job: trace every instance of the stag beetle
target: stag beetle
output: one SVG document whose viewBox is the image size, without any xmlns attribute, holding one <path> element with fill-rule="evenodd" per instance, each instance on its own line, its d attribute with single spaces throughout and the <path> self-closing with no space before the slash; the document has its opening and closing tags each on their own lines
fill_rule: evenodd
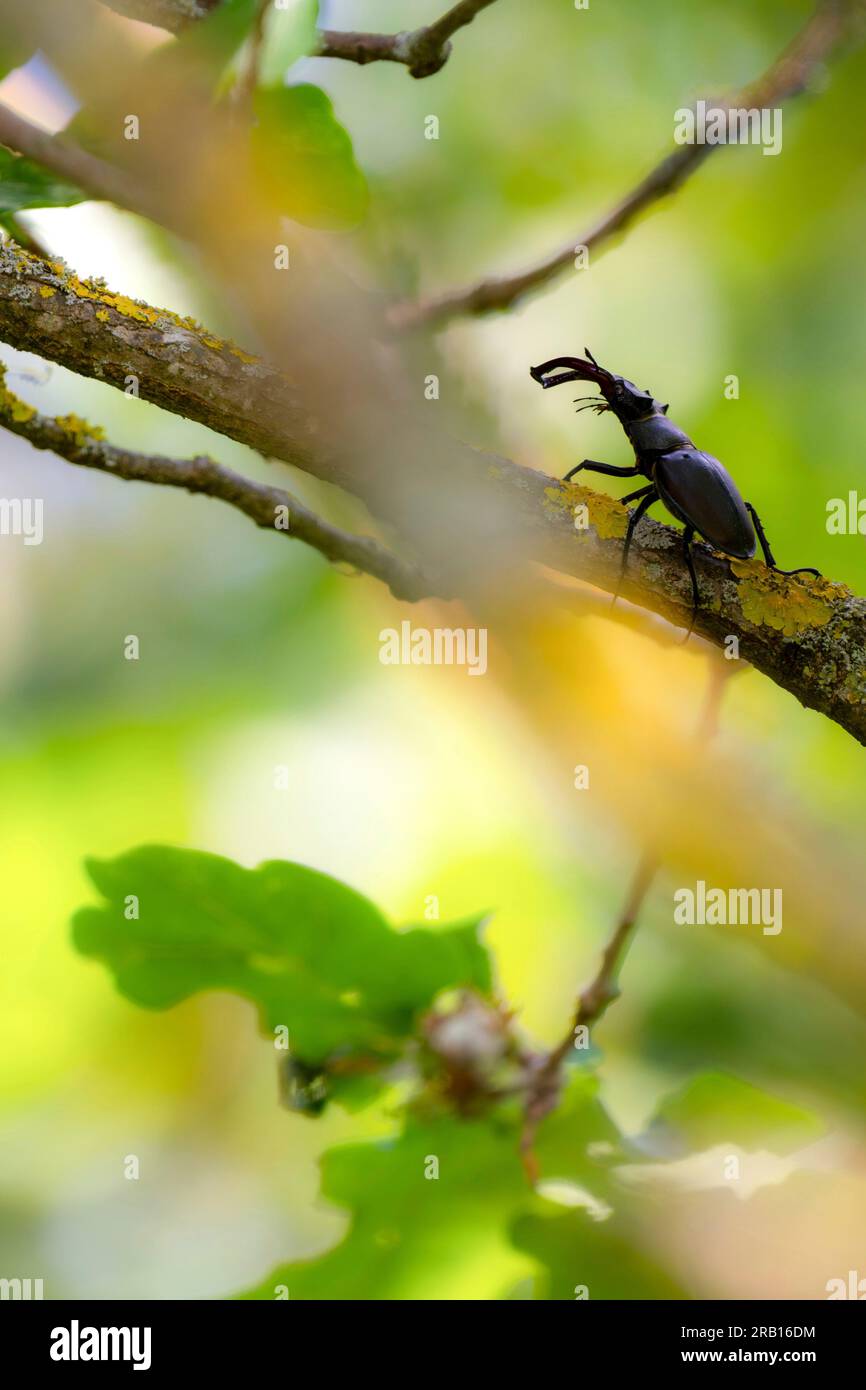
<svg viewBox="0 0 866 1390">
<path fill-rule="evenodd" d="M 718 460 L 698 448 L 680 428 L 667 418 L 668 404 L 663 405 L 648 392 L 639 390 L 632 382 L 601 368 L 586 347 L 586 358 L 558 357 L 530 369 L 530 374 L 544 389 L 571 381 L 587 381 L 597 385 L 603 397 L 576 398 L 580 409 L 594 409 L 597 413 L 614 412 L 634 448 L 635 467 L 618 467 L 586 459 L 565 474 L 565 482 L 583 470 L 619 477 L 646 476 L 650 483 L 621 499 L 624 504 L 641 499 L 629 516 L 617 594 L 625 574 L 629 552 L 635 528 L 650 506 L 659 501 L 684 525 L 684 555 L 691 579 L 693 608 L 686 640 L 693 630 L 699 604 L 699 591 L 690 547 L 696 532 L 718 550 L 734 558 L 749 559 L 755 555 L 757 535 L 767 566 L 783 575 L 820 572 L 812 568 L 780 570 L 775 561 L 760 519 L 750 503 L 744 502 L 731 476 Z"/>
</svg>

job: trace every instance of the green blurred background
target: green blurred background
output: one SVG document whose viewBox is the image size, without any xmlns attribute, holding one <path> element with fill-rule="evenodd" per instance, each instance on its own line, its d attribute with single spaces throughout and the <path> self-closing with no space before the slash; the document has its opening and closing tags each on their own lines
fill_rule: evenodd
<svg viewBox="0 0 866 1390">
<path fill-rule="evenodd" d="M 487 908 L 502 992 L 534 1038 L 553 1042 L 615 916 L 657 799 L 683 831 L 672 882 L 717 881 L 748 841 L 753 857 L 733 882 L 783 884 L 789 914 L 780 944 L 751 930 L 675 929 L 665 880 L 649 900 L 618 1003 L 600 1034 L 605 1101 L 626 1132 L 639 1132 L 665 1090 L 709 1066 L 806 1105 L 862 1156 L 866 982 L 863 945 L 864 752 L 847 735 L 752 672 L 731 684 L 718 753 L 664 781 L 670 745 L 651 757 L 653 730 L 694 724 L 706 679 L 701 659 L 595 623 L 582 650 L 607 653 L 610 668 L 591 708 L 598 728 L 610 688 L 608 744 L 621 747 L 621 789 L 595 797 L 573 790 L 573 764 L 586 760 L 579 738 L 552 751 L 508 682 L 379 666 L 377 631 L 413 614 L 367 580 L 338 575 L 303 547 L 263 533 L 217 503 L 93 476 L 3 436 L 4 493 L 45 498 L 44 545 L 0 544 L 3 975 L 0 1040 L 2 1125 L 1 1272 L 44 1277 L 48 1297 L 223 1297 L 258 1280 L 273 1263 L 326 1249 L 345 1227 L 345 1216 L 317 1201 L 317 1156 L 338 1140 L 392 1132 L 389 1105 L 349 1117 L 336 1107 L 315 1122 L 278 1109 L 272 1050 L 256 1036 L 252 1007 L 218 996 L 150 1016 L 121 1000 L 104 971 L 73 953 L 67 920 L 91 895 L 81 861 L 154 841 L 222 852 L 248 866 L 275 856 L 312 864 L 366 892 L 398 923 L 420 920 L 432 893 L 446 922 Z M 866 173 L 862 54 L 836 62 L 821 89 L 785 107 L 782 155 L 725 149 L 613 249 L 504 316 L 456 324 L 416 350 L 474 422 L 475 442 L 556 474 L 584 456 L 627 462 L 618 429 L 532 387 L 527 365 L 588 344 L 599 360 L 671 401 L 671 416 L 727 465 L 762 515 L 780 564 L 810 565 L 864 593 L 866 540 L 826 533 L 826 502 L 861 486 L 863 426 Z M 455 38 L 453 58 L 434 79 L 414 83 L 401 67 L 305 60 L 291 73 L 328 90 L 372 187 L 370 219 L 351 239 L 373 283 L 393 292 L 442 288 L 529 263 L 589 225 L 670 147 L 675 108 L 756 77 L 811 12 L 795 0 L 620 0 L 576 12 L 569 0 L 500 1 Z M 220 310 L 159 240 L 125 215 L 88 204 L 31 215 L 29 224 L 82 275 L 219 326 Z M 102 386 L 4 349 L 12 388 L 47 412 L 72 410 L 102 424 L 113 441 L 181 456 L 200 450 L 262 478 L 269 468 L 241 447 Z M 319 20 L 331 28 L 405 29 L 433 18 L 433 0 L 322 4 Z M 694 1288 L 718 1296 L 762 1297 L 737 1251 L 694 1270 Z M 489 1262 L 458 1282 L 479 1297 L 493 1296 L 500 1278 Z M 618 724 L 639 702 L 648 720 L 640 752 Z M 808 1255 L 818 1290 L 836 1269 L 817 1238 Z M 334 498 L 298 475 L 290 485 L 325 510 Z M 152 1181 L 124 1181 L 128 1153 Z M 141 660 L 124 660 L 125 635 L 139 635 Z M 274 789 L 274 766 L 289 766 L 289 790 Z M 422 136 L 428 114 L 440 118 L 439 141 Z M 739 376 L 739 400 L 724 399 L 729 373 Z M 863 1250 L 862 1205 L 851 1229 Z"/>
</svg>

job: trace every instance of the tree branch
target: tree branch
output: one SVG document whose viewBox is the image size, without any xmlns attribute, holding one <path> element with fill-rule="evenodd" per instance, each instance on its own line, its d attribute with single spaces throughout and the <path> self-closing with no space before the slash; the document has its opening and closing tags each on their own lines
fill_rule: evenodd
<svg viewBox="0 0 866 1390">
<path fill-rule="evenodd" d="M 6 384 L 6 368 L 0 364 L 0 426 L 26 440 L 36 449 L 49 451 L 75 465 L 104 472 L 124 480 L 145 482 L 184 490 L 222 500 L 250 518 L 257 526 L 303 541 L 333 563 L 344 563 L 385 583 L 395 598 L 414 601 L 429 594 L 430 587 L 417 570 L 370 537 L 354 535 L 326 522 L 288 491 L 250 480 L 204 456 L 180 460 L 118 448 L 105 441 L 103 431 L 75 415 L 55 418 L 44 416 L 12 393 Z M 289 525 L 277 524 L 285 518 Z"/>
<path fill-rule="evenodd" d="M 0 339 L 123 389 L 131 374 L 139 378 L 140 395 L 169 411 L 197 421 L 264 454 L 289 461 L 360 496 L 386 521 L 404 525 L 407 478 L 414 506 L 423 523 L 410 538 L 440 589 L 459 547 L 452 526 L 435 524 L 444 476 L 431 468 L 412 469 L 412 459 L 401 452 L 398 471 L 387 458 L 374 478 L 358 466 L 356 455 L 329 447 L 323 423 L 307 415 L 291 382 L 273 367 L 210 334 L 198 324 L 116 295 L 97 282 L 80 281 L 58 262 L 47 264 L 11 243 L 0 247 Z M 804 576 L 789 578 L 768 569 L 759 561 L 733 561 L 702 545 L 693 549 L 702 602 L 695 629 L 717 647 L 730 648 L 735 637 L 740 657 L 866 745 L 866 601 L 829 580 Z M 461 516 L 463 553 L 474 553 L 481 537 L 499 551 L 503 574 L 529 558 L 614 593 L 619 584 L 627 511 L 610 497 L 455 442 L 447 446 L 449 517 Z M 644 519 L 632 547 L 623 596 L 683 626 L 691 608 L 691 584 L 682 557 L 682 536 L 672 528 Z M 463 570 L 458 577 L 464 586 L 484 579 Z"/>
<path fill-rule="evenodd" d="M 321 30 L 315 56 L 345 59 L 362 65 L 381 60 L 401 63 L 407 66 L 412 77 L 422 78 L 435 74 L 443 67 L 451 53 L 451 37 L 459 29 L 471 23 L 478 13 L 492 4 L 495 0 L 461 0 L 439 20 L 415 30 L 389 34 Z"/>
<path fill-rule="evenodd" d="M 435 74 L 445 65 L 451 52 L 451 36 L 469 23 L 495 0 L 460 0 L 437 21 L 414 30 L 388 34 L 344 31 L 320 30 L 314 56 L 342 59 L 362 65 L 378 61 L 388 61 L 405 65 L 413 77 L 422 78 Z M 193 21 L 202 18 L 219 4 L 221 0 L 102 0 L 117 12 L 179 33 Z"/>
<path fill-rule="evenodd" d="M 541 1176 L 534 1148 L 539 1126 L 547 1115 L 556 1108 L 561 1094 L 563 1061 L 577 1044 L 577 1031 L 597 1021 L 619 994 L 617 977 L 638 920 L 638 915 L 657 872 L 657 862 L 654 855 L 643 854 L 633 876 L 626 901 L 613 933 L 604 947 L 598 972 L 589 985 L 581 992 L 573 1021 L 562 1041 L 548 1053 L 539 1056 L 527 1087 L 524 1109 L 524 1122 L 519 1145 L 520 1156 L 529 1182 L 534 1186 Z"/>
<path fill-rule="evenodd" d="M 312 470 L 315 424 L 301 409 L 295 388 L 275 369 L 191 320 L 111 292 L 99 281 L 81 280 L 60 261 L 43 262 L 12 242 L 0 247 L 0 334 L 8 343 L 65 365 L 79 374 L 100 379 L 125 390 L 132 376 L 138 380 L 141 396 L 174 413 L 200 422 L 269 456 L 288 446 L 289 460 Z M 255 428 L 253 416 L 260 410 L 260 428 Z"/>
<path fill-rule="evenodd" d="M 394 305 L 389 316 L 393 326 L 403 329 L 442 324 L 459 315 L 478 315 L 507 309 L 528 293 L 539 289 L 573 265 L 578 246 L 596 252 L 631 225 L 643 212 L 677 189 L 719 145 L 683 144 L 661 162 L 602 217 L 538 263 L 510 276 L 485 278 L 464 288 Z M 854 30 L 854 19 L 863 9 L 862 0 L 823 0 L 805 26 L 768 70 L 725 103 L 731 110 L 775 107 L 802 92 L 821 65 L 827 61 Z"/>
</svg>

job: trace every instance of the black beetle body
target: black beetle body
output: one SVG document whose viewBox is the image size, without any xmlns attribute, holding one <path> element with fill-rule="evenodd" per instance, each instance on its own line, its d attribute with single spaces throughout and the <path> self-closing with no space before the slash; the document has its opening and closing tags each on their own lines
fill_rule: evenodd
<svg viewBox="0 0 866 1390">
<path fill-rule="evenodd" d="M 744 502 L 731 476 L 719 460 L 697 448 L 691 439 L 667 416 L 668 407 L 626 379 L 602 369 L 586 348 L 587 358 L 560 357 L 529 369 L 532 378 L 545 388 L 576 380 L 588 381 L 598 386 L 604 401 L 592 397 L 580 408 L 614 412 L 625 430 L 635 453 L 635 465 L 627 469 L 585 460 L 566 474 L 566 481 L 582 470 L 623 477 L 641 475 L 649 479 L 648 485 L 620 500 L 626 503 L 640 498 L 639 506 L 630 514 L 623 554 L 620 583 L 624 575 L 633 534 L 638 522 L 652 504 L 659 500 L 684 527 L 684 553 L 692 584 L 693 603 L 690 634 L 698 611 L 699 593 L 691 552 L 691 543 L 696 532 L 716 549 L 734 558 L 752 559 L 759 541 L 768 567 L 778 569 L 758 515 L 750 503 Z M 819 574 L 814 568 L 779 572 L 787 575 L 803 573 Z"/>
<path fill-rule="evenodd" d="M 756 536 L 747 508 L 731 477 L 718 460 L 690 444 L 687 448 L 679 448 L 659 456 L 655 464 L 652 476 L 661 501 L 678 521 L 693 528 L 716 549 L 735 558 L 748 559 L 754 556 L 756 549 Z"/>
</svg>

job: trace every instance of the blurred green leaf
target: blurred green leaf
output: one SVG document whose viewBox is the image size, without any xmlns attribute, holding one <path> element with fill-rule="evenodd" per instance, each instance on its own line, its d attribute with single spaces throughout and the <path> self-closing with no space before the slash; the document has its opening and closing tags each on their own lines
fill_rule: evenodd
<svg viewBox="0 0 866 1390">
<path fill-rule="evenodd" d="M 426 1118 L 411 1116 L 402 1135 L 390 1141 L 343 1146 L 327 1152 L 322 1158 L 322 1194 L 351 1213 L 350 1227 L 342 1242 L 321 1257 L 279 1267 L 244 1299 L 275 1299 L 279 1285 L 287 1288 L 291 1300 L 347 1300 L 500 1298 L 533 1271 L 531 1262 L 513 1248 L 508 1229 L 525 1211 L 557 1209 L 531 1195 L 518 1155 L 520 1116 L 465 1120 L 442 1116 Z M 591 1144 L 615 1144 L 617 1133 L 598 1100 L 598 1080 L 585 1074 L 573 1077 L 557 1113 L 541 1127 L 536 1150 L 543 1171 L 565 1171 L 588 1186 L 607 1182 L 606 1170 L 588 1155 Z M 581 1236 L 573 1253 L 580 1269 L 599 1282 L 613 1257 L 601 1236 L 584 1242 Z"/>
<path fill-rule="evenodd" d="M 494 1282 L 489 1296 L 524 1272 L 508 1245 L 504 1218 L 527 1193 L 516 1155 L 514 1136 L 484 1121 L 462 1122 L 450 1117 L 424 1124 L 412 1122 L 400 1137 L 390 1142 L 348 1145 L 329 1151 L 322 1157 L 322 1194 L 351 1213 L 350 1232 L 336 1248 L 316 1259 L 279 1267 L 244 1299 L 274 1300 L 279 1285 L 287 1286 L 290 1300 L 371 1300 L 461 1297 L 461 1263 L 468 1259 L 487 1262 Z M 438 1163 L 438 1178 L 425 1178 L 432 1159 Z"/>
<path fill-rule="evenodd" d="M 545 1209 L 519 1216 L 513 1223 L 512 1236 L 515 1246 L 533 1256 L 545 1268 L 535 1296 L 546 1300 L 611 1299 L 666 1300 L 688 1297 L 660 1265 L 636 1248 L 635 1231 L 622 1229 L 614 1216 L 600 1222 L 585 1210 L 558 1211 L 548 1202 Z"/>
<path fill-rule="evenodd" d="M 251 871 L 217 855 L 153 846 L 139 848 L 112 860 L 88 861 L 88 871 L 107 904 L 80 910 L 73 922 L 74 943 L 84 955 L 100 957 L 113 970 L 119 990 L 133 1002 L 147 1008 L 165 1009 L 203 990 L 228 989 L 256 1003 L 266 1035 L 280 1025 L 289 1027 L 291 1056 L 311 1067 L 324 1063 L 335 1051 L 387 1057 L 412 1030 L 415 1017 L 442 989 L 465 986 L 488 992 L 491 982 L 489 958 L 478 938 L 478 921 L 437 929 L 392 930 L 372 903 L 341 883 L 304 866 L 273 860 Z M 139 920 L 126 920 L 123 907 L 132 894 L 139 900 Z"/>
<path fill-rule="evenodd" d="M 671 1141 L 679 1151 L 699 1151 L 732 1142 L 746 1149 L 768 1149 L 779 1154 L 791 1151 L 817 1138 L 823 1131 L 822 1123 L 808 1111 L 772 1096 L 747 1083 L 723 1074 L 707 1074 L 697 1077 L 662 1101 L 651 1124 L 648 1137 L 652 1140 Z"/>
<path fill-rule="evenodd" d="M 641 1051 L 654 1065 L 683 1077 L 709 1070 L 724 1070 L 772 1092 L 791 1088 L 831 1097 L 859 1113 L 866 1103 L 866 1079 L 861 1060 L 866 1048 L 866 1029 L 862 1018 L 813 980 L 774 967 L 747 949 L 728 940 L 725 951 L 716 952 L 710 972 L 692 943 L 684 943 L 680 959 L 649 997 L 639 1024 L 638 1040 Z M 804 1019 L 808 1019 L 808 1046 L 804 1046 Z"/>
<path fill-rule="evenodd" d="M 8 213 L 31 208 L 66 207 L 83 201 L 87 196 L 78 189 L 61 181 L 37 164 L 0 147 L 0 213 Z"/>
<path fill-rule="evenodd" d="M 257 123 L 253 133 L 253 147 L 258 173 L 264 185 L 272 189 L 282 214 L 317 227 L 340 227 L 359 222 L 367 208 L 367 186 L 356 163 L 350 138 L 335 117 L 330 100 L 319 88 L 305 83 L 292 86 L 258 91 L 254 100 Z"/>
</svg>

